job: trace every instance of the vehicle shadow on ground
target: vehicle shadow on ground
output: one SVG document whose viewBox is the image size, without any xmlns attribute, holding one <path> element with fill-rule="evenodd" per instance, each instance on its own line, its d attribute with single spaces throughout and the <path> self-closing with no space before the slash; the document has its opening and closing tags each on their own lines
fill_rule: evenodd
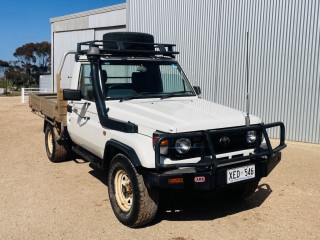
<svg viewBox="0 0 320 240">
<path fill-rule="evenodd" d="M 219 193 L 206 195 L 199 193 L 198 194 L 181 192 L 168 193 L 162 194 L 160 201 L 161 205 L 157 216 L 151 225 L 157 224 L 163 220 L 172 221 L 183 221 L 206 220 L 212 220 L 235 214 L 261 206 L 271 193 L 272 191 L 268 184 L 260 184 L 257 189 L 256 192 L 246 199 L 237 200 L 235 199 L 228 199 L 227 196 Z"/>
<path fill-rule="evenodd" d="M 94 166 L 91 162 L 83 158 L 76 153 L 72 151 L 70 151 L 69 153 L 68 151 L 68 156 L 66 161 L 72 161 L 77 164 L 89 164 L 89 166 L 94 170 L 98 170 L 96 171 L 100 170 Z"/>
<path fill-rule="evenodd" d="M 96 167 L 96 166 L 91 163 L 88 165 L 93 169 L 88 173 L 91 175 L 102 182 L 104 185 L 108 187 L 107 180 L 107 174 L 100 169 Z"/>
<path fill-rule="evenodd" d="M 261 184 L 251 196 L 245 199 L 232 199 L 222 193 L 211 194 L 203 192 L 196 192 L 198 193 L 181 191 L 163 192 L 160 196 L 160 204 L 157 216 L 155 218 L 148 226 L 156 225 L 157 224 L 164 220 L 171 221 L 185 221 L 208 220 L 212 220 L 235 214 L 252 209 L 256 208 L 262 205 L 264 202 L 272 192 L 272 190 L 268 184 Z M 92 164 L 88 165 L 93 169 L 89 172 L 92 176 L 101 181 L 104 185 L 108 187 L 106 174 Z"/>
</svg>

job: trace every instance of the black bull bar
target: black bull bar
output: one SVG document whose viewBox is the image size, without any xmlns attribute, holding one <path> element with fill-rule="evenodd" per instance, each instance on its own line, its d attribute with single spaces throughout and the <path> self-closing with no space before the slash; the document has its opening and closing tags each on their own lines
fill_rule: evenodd
<svg viewBox="0 0 320 240">
<path fill-rule="evenodd" d="M 264 156 L 271 157 L 275 154 L 279 152 L 286 147 L 285 140 L 285 125 L 281 122 L 277 122 L 273 123 L 266 124 L 262 123 L 260 124 L 249 126 L 239 127 L 227 129 L 208 130 L 199 132 L 191 133 L 161 134 L 155 145 L 155 166 L 157 170 L 164 169 L 169 169 L 183 167 L 212 167 L 212 171 L 216 169 L 218 165 L 230 163 L 239 161 L 247 159 L 252 159 L 259 158 Z M 261 131 L 264 136 L 266 143 L 266 148 L 262 148 L 257 144 L 253 153 L 246 156 L 241 156 L 228 159 L 217 159 L 216 156 L 211 136 L 215 134 L 225 134 L 230 133 L 241 132 L 243 131 Z M 160 143 L 165 140 L 173 139 L 178 138 L 191 138 L 196 135 L 202 137 L 206 142 L 208 146 L 210 151 L 210 155 L 206 156 L 204 151 L 202 151 L 201 156 L 201 160 L 196 163 L 192 163 L 162 164 L 160 160 L 161 155 L 160 152 Z M 266 130 L 275 127 L 280 127 L 280 144 L 276 147 L 274 149 L 272 148 L 268 134 Z M 204 149 L 205 145 L 201 148 Z"/>
</svg>

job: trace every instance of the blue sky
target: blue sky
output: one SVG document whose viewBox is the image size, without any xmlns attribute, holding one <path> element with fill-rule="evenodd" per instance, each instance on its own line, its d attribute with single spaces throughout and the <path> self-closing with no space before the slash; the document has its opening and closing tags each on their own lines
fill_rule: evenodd
<svg viewBox="0 0 320 240">
<path fill-rule="evenodd" d="M 61 16 L 108 6 L 125 2 L 125 0 L 53 0 L 0 0 L 0 60 L 3 60 L 7 61 L 15 59 L 13 55 L 15 49 L 29 42 L 35 42 L 50 41 L 51 37 L 51 26 L 49 20 L 51 18 Z"/>
</svg>

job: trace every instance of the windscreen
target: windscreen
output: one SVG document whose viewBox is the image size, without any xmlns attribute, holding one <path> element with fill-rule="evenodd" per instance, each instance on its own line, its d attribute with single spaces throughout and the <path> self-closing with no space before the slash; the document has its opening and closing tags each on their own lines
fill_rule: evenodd
<svg viewBox="0 0 320 240">
<path fill-rule="evenodd" d="M 194 96 L 195 94 L 193 89 L 180 68 L 177 63 L 148 62 L 112 61 L 102 61 L 100 68 L 101 81 L 105 100 L 133 98 L 144 98 L 174 96 L 174 97 L 185 96 Z"/>
</svg>

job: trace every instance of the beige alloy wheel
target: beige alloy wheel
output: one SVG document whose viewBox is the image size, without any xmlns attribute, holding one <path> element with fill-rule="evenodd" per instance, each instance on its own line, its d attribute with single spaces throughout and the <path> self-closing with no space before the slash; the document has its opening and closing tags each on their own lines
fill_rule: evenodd
<svg viewBox="0 0 320 240">
<path fill-rule="evenodd" d="M 127 174 L 124 170 L 120 169 L 116 174 L 114 180 L 115 197 L 119 207 L 125 212 L 126 212 L 130 211 L 132 204 L 133 200 L 133 196 L 132 185 L 131 181 Z"/>
<path fill-rule="evenodd" d="M 113 211 L 120 222 L 129 227 L 140 227 L 149 223 L 155 216 L 157 212 L 159 201 L 159 192 L 155 189 L 147 189 L 144 183 L 143 176 L 139 174 L 131 161 L 126 155 L 120 153 L 115 155 L 111 161 L 108 171 L 108 187 L 109 197 Z"/>
<path fill-rule="evenodd" d="M 65 161 L 67 158 L 67 151 L 64 145 L 60 145 L 58 141 L 57 142 L 56 137 L 54 133 L 53 126 L 50 126 L 52 125 L 48 123 L 46 124 L 45 133 L 45 144 L 47 155 L 50 161 L 54 162 L 58 162 Z"/>
<path fill-rule="evenodd" d="M 47 136 L 48 146 L 48 150 L 50 153 L 51 154 L 52 154 L 53 148 L 53 142 L 52 133 L 53 132 L 49 131 Z"/>
</svg>

